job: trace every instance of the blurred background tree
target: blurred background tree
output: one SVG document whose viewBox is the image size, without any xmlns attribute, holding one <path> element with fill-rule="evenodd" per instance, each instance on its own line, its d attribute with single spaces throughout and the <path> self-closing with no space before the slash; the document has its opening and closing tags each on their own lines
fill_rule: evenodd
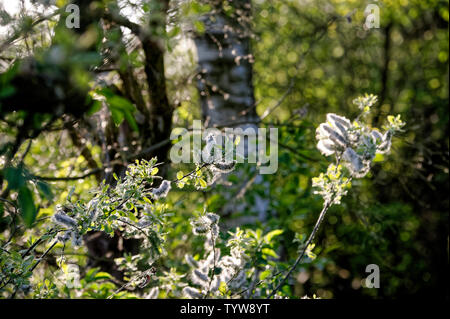
<svg viewBox="0 0 450 319">
<path fill-rule="evenodd" d="M 400 113 L 407 124 L 404 134 L 397 139 L 389 156 L 377 158 L 378 163 L 368 177 L 355 183 L 342 205 L 331 209 L 315 241 L 317 258 L 301 264 L 283 291 L 290 296 L 316 295 L 326 298 L 400 298 L 405 296 L 448 298 L 448 171 L 449 151 L 448 128 L 448 1 L 321 1 L 187 1 L 181 0 L 71 1 L 81 7 L 80 29 L 68 29 L 64 26 L 66 1 L 1 1 L 0 77 L 0 239 L 22 248 L 28 245 L 22 238 L 39 236 L 55 205 L 66 198 L 70 187 L 75 186 L 74 196 L 82 198 L 103 179 L 114 185 L 113 174 L 122 175 L 130 161 L 155 157 L 166 164 L 161 171 L 169 177 L 185 166 L 168 164 L 169 137 L 172 127 L 192 128 L 192 120 L 211 117 L 210 125 L 237 120 L 253 125 L 279 128 L 279 169 L 274 175 L 258 175 L 253 165 L 242 165 L 240 170 L 206 191 L 197 193 L 188 188 L 174 192 L 167 201 L 175 212 L 172 221 L 176 226 L 168 236 L 168 255 L 160 263 L 161 270 L 175 267 L 183 273 L 182 256 L 189 250 L 202 245 L 201 241 L 186 235 L 191 211 L 207 209 L 222 215 L 222 228 L 284 229 L 277 252 L 281 267 L 291 264 L 297 254 L 298 245 L 293 239 L 309 235 L 322 205 L 321 199 L 312 193 L 310 179 L 324 169 L 326 163 L 315 147 L 315 127 L 324 120 L 326 112 L 335 112 L 351 118 L 359 111 L 350 101 L 365 92 L 379 95 L 379 99 L 371 118 L 373 126 L 380 127 L 386 115 Z M 87 274 L 92 267 L 98 266 L 122 280 L 122 273 L 115 269 L 113 259 L 138 250 L 137 243 L 127 243 L 118 234 L 112 239 L 86 239 L 86 253 L 72 256 Z M 367 264 L 378 264 L 381 272 L 381 289 L 363 288 Z M 365 28 L 365 9 L 370 3 L 379 6 L 380 28 Z M 45 278 L 56 266 L 56 256 L 49 255 L 34 279 Z M 231 39 L 217 33 L 204 17 L 213 17 L 226 28 Z"/>
</svg>

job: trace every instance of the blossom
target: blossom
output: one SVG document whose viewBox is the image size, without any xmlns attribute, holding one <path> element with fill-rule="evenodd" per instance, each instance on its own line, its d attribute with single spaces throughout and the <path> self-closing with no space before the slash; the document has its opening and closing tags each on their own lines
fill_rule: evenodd
<svg viewBox="0 0 450 319">
<path fill-rule="evenodd" d="M 236 161 L 227 162 L 223 161 L 219 162 L 214 162 L 212 166 L 212 170 L 219 171 L 217 172 L 224 173 L 228 173 L 234 170 L 236 163 Z"/>
<path fill-rule="evenodd" d="M 165 198 L 169 192 L 171 188 L 171 184 L 170 181 L 166 180 L 163 180 L 163 181 L 158 188 L 155 188 L 151 190 L 153 197 L 158 198 Z"/>
<path fill-rule="evenodd" d="M 332 113 L 327 113 L 327 123 L 321 123 L 316 130 L 316 139 L 318 139 L 317 147 L 321 152 L 323 154 L 327 156 L 331 155 L 339 150 L 343 150 L 349 145 L 349 141 L 348 132 L 352 126 L 350 121 L 346 118 Z"/>
<path fill-rule="evenodd" d="M 198 269 L 195 269 L 192 273 L 192 278 L 193 282 L 197 284 L 202 285 L 208 282 L 209 280 L 208 275 Z"/>
<path fill-rule="evenodd" d="M 389 152 L 390 150 L 392 137 L 392 133 L 389 129 L 382 137 L 381 143 L 377 148 L 377 152 L 381 154 L 384 154 Z"/>
<path fill-rule="evenodd" d="M 73 218 L 69 216 L 63 211 L 61 206 L 59 205 L 57 205 L 56 209 L 57 211 L 53 216 L 52 220 L 56 223 L 62 226 L 69 227 L 76 227 L 77 225 L 77 221 Z"/>
<path fill-rule="evenodd" d="M 65 232 L 61 235 L 58 235 L 57 238 L 58 241 L 62 243 L 64 243 L 68 241 L 70 239 L 72 235 L 72 231 L 70 230 L 69 230 Z"/>
<path fill-rule="evenodd" d="M 348 147 L 343 154 L 343 159 L 349 162 L 350 166 L 350 171 L 357 172 L 361 171 L 363 169 L 364 165 L 362 160 L 360 157 L 352 148 Z"/>
<path fill-rule="evenodd" d="M 198 268 L 199 267 L 199 263 L 191 256 L 193 255 L 187 254 L 185 255 L 185 259 L 188 264 L 189 265 L 194 268 Z"/>
<path fill-rule="evenodd" d="M 353 103 L 358 106 L 358 108 L 364 112 L 369 112 L 372 105 L 373 106 L 377 101 L 378 97 L 375 95 L 366 93 L 365 96 L 362 96 L 357 98 L 353 100 Z"/>
<path fill-rule="evenodd" d="M 202 296 L 202 294 L 198 291 L 200 290 L 190 287 L 184 287 L 182 291 L 184 296 L 192 299 L 199 298 L 203 297 Z"/>
<path fill-rule="evenodd" d="M 205 216 L 207 218 L 212 222 L 210 223 L 214 223 L 214 224 L 218 223 L 219 219 L 220 219 L 219 215 L 218 215 L 214 213 L 206 213 Z"/>
<path fill-rule="evenodd" d="M 78 232 L 74 231 L 72 233 L 72 244 L 74 247 L 78 247 L 82 245 L 82 238 Z"/>
</svg>

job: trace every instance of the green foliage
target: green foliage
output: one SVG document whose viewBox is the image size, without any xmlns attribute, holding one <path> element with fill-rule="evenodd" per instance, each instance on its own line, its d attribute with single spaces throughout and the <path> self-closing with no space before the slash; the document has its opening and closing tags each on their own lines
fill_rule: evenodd
<svg viewBox="0 0 450 319">
<path fill-rule="evenodd" d="M 135 119 L 133 114 L 136 110 L 135 106 L 125 98 L 113 93 L 110 89 L 103 88 L 96 91 L 97 94 L 101 95 L 106 98 L 106 103 L 111 113 L 114 123 L 118 126 L 122 123 L 124 119 L 126 120 L 133 130 L 137 131 L 139 130 Z"/>
<path fill-rule="evenodd" d="M 305 257 L 278 293 L 276 297 L 373 298 L 443 295 L 446 290 L 448 231 L 448 9 L 448 1 L 380 1 L 381 29 L 363 29 L 365 1 L 254 1 L 252 27 L 253 81 L 259 115 L 275 107 L 259 126 L 279 128 L 279 168 L 276 174 L 259 176 L 254 165 L 239 165 L 237 173 L 213 163 L 159 167 L 155 159 L 130 164 L 127 149 L 140 153 L 132 138 L 124 145 L 108 145 L 108 136 L 95 133 L 78 148 L 67 134 L 67 124 L 82 132 L 86 127 L 106 124 L 99 121 L 105 110 L 112 120 L 111 129 L 131 128 L 133 138 L 148 129 L 139 120 L 143 117 L 132 98 L 122 96 L 124 83 L 113 79 L 129 67 L 138 80 L 143 78 L 145 63 L 141 48 L 116 28 L 103 32 L 100 27 L 90 29 L 80 43 L 75 32 L 57 24 L 57 18 L 32 26 L 34 20 L 25 12 L 16 20 L 0 11 L 0 18 L 15 31 L 25 30 L 9 49 L 2 50 L 0 84 L 0 297 L 34 298 L 151 298 L 214 297 L 219 298 L 268 297 L 304 249 Z M 195 84 L 196 68 L 195 56 L 185 39 L 188 32 L 204 33 L 205 25 L 198 17 L 213 12 L 207 1 L 187 1 L 170 10 L 166 28 L 153 28 L 150 34 L 165 51 L 168 96 L 175 109 L 173 126 L 190 127 L 192 120 L 201 117 Z M 37 114 L 38 102 L 27 110 L 6 113 L 2 101 L 18 93 L 24 95 L 30 93 L 11 84 L 21 65 L 15 59 L 33 55 L 46 80 L 69 79 L 70 86 L 87 92 L 89 108 L 83 119 L 63 116 L 48 124 L 56 109 Z M 120 280 L 96 267 L 87 267 L 94 260 L 81 239 L 96 231 L 138 240 L 138 251 L 115 258 L 114 264 L 124 276 Z M 324 119 L 326 114 L 345 114 L 351 120 L 347 134 L 358 137 L 350 143 L 353 151 L 344 156 L 345 149 L 324 133 L 321 157 L 316 147 L 316 127 L 322 122 L 341 135 L 336 119 Z M 157 6 L 160 1 L 144 1 L 138 5 L 138 21 L 144 25 L 161 18 Z M 365 266 L 374 263 L 381 267 L 382 284 L 379 290 L 364 288 Z M 323 201 L 333 201 L 313 243 L 305 244 L 323 206 Z M 88 173 L 96 163 L 112 180 L 100 185 L 92 173 L 82 179 L 64 179 Z M 28 131 L 14 157 L 8 158 L 20 134 Z M 237 12 L 227 0 L 223 9 L 230 17 Z M 219 224 L 207 218 L 209 211 L 220 216 Z M 358 158 L 371 169 L 359 171 Z M 341 155 L 340 163 L 329 164 L 336 155 Z M 141 90 L 148 85 L 144 80 L 136 86 Z M 82 49 L 91 46 L 102 54 Z M 94 82 L 98 71 L 102 82 Z M 106 74 L 101 67 L 114 69 Z M 399 137 L 390 142 L 394 131 Z M 360 92 L 374 92 L 359 97 Z M 71 273 L 74 264 L 80 269 Z"/>
</svg>

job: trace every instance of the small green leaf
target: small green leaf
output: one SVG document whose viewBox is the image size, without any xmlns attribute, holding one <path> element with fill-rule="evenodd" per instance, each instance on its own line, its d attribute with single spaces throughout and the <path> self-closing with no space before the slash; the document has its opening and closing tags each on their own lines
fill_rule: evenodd
<svg viewBox="0 0 450 319">
<path fill-rule="evenodd" d="M 6 179 L 8 182 L 8 187 L 11 189 L 17 189 L 15 190 L 22 188 L 25 184 L 25 179 L 22 172 L 22 168 L 18 167 L 7 167 L 4 171 L 4 175 Z"/>
<path fill-rule="evenodd" d="M 45 197 L 45 198 L 50 201 L 53 199 L 53 195 L 50 186 L 46 183 L 42 181 L 37 181 L 36 185 L 41 195 L 41 197 Z"/>
<path fill-rule="evenodd" d="M 205 31 L 205 27 L 203 23 L 203 22 L 197 20 L 197 21 L 194 22 L 194 26 L 196 30 L 200 33 L 206 32 Z"/>
<path fill-rule="evenodd" d="M 70 201 L 72 196 L 73 196 L 75 190 L 75 186 L 72 186 L 72 187 L 69 192 L 67 199 L 69 201 Z"/>
<path fill-rule="evenodd" d="M 201 178 L 199 179 L 198 180 L 198 181 L 200 184 L 202 188 L 206 188 L 207 186 L 207 184 L 205 180 Z"/>
<path fill-rule="evenodd" d="M 270 243 L 272 239 L 276 236 L 278 236 L 283 233 L 283 230 L 279 229 L 271 231 L 272 232 L 267 233 L 265 237 L 268 243 Z"/>
<path fill-rule="evenodd" d="M 168 37 L 172 38 L 173 37 L 177 36 L 181 31 L 181 28 L 178 26 L 176 26 L 168 32 Z"/>
<path fill-rule="evenodd" d="M 99 272 L 97 273 L 96 273 L 93 279 L 95 281 L 105 279 L 111 279 L 112 277 L 109 273 L 105 272 Z"/>
<path fill-rule="evenodd" d="M 374 158 L 373 161 L 374 162 L 380 162 L 384 161 L 384 155 L 379 153 L 377 153 Z"/>
<path fill-rule="evenodd" d="M 261 250 L 263 254 L 271 256 L 275 258 L 278 258 L 278 256 L 274 250 L 269 248 L 264 248 Z"/>
<path fill-rule="evenodd" d="M 101 110 L 102 106 L 102 105 L 101 101 L 95 100 L 93 100 L 92 106 L 90 108 L 86 113 L 88 116 L 94 115 L 93 114 Z"/>
<path fill-rule="evenodd" d="M 263 280 L 270 276 L 271 272 L 271 270 L 269 269 L 267 270 L 266 270 L 260 273 L 260 280 Z"/>
<path fill-rule="evenodd" d="M 36 206 L 35 208 L 32 193 L 26 186 L 24 186 L 19 189 L 18 196 L 19 205 L 21 213 L 21 215 L 27 227 L 31 227 L 31 226 L 35 220 L 37 213 Z"/>
<path fill-rule="evenodd" d="M 138 222 L 138 220 L 135 215 L 134 215 L 132 211 L 127 211 L 126 214 L 129 219 L 135 222 Z"/>
</svg>

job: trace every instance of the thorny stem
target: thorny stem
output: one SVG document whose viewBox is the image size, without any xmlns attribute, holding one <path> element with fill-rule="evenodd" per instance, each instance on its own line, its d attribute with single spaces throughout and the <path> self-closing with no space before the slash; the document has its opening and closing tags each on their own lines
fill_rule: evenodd
<svg viewBox="0 0 450 319">
<path fill-rule="evenodd" d="M 300 262 L 304 255 L 309 245 L 310 245 L 314 238 L 324 218 L 327 211 L 330 206 L 330 202 L 325 202 L 323 208 L 315 225 L 301 253 L 298 257 L 295 262 L 286 275 L 271 293 L 269 294 L 268 299 L 269 299 L 275 295 L 276 293 L 286 281 L 295 269 Z"/>
</svg>

